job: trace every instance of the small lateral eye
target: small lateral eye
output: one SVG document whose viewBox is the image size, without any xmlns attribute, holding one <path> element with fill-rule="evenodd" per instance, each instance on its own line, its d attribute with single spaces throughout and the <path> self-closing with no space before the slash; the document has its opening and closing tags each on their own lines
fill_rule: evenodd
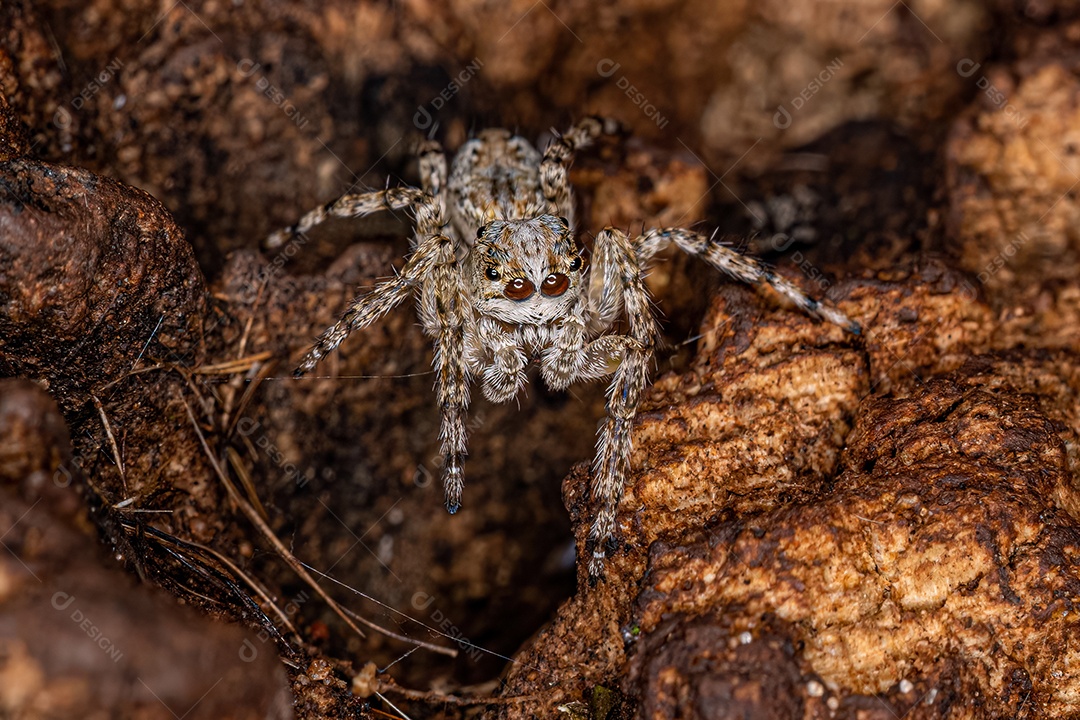
<svg viewBox="0 0 1080 720">
<path fill-rule="evenodd" d="M 580 256 L 576 256 L 572 261 L 569 267 L 570 271 L 575 272 L 581 269 L 582 265 L 582 259 Z"/>
<path fill-rule="evenodd" d="M 479 239 L 483 236 L 486 226 L 482 225 L 477 228 L 476 238 Z"/>
<path fill-rule="evenodd" d="M 558 218 L 567 230 L 569 230 L 570 226 L 568 219 L 564 216 L 561 216 Z"/>
<path fill-rule="evenodd" d="M 498 270 L 493 266 L 488 266 L 485 271 L 485 275 L 489 280 L 496 281 L 500 279 L 500 274 Z"/>
</svg>

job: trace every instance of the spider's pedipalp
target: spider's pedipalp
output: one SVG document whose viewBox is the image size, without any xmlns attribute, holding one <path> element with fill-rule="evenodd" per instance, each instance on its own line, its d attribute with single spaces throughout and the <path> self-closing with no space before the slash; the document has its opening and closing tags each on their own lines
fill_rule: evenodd
<svg viewBox="0 0 1080 720">
<path fill-rule="evenodd" d="M 491 317 L 480 317 L 478 324 L 479 341 L 490 354 L 490 360 L 482 372 L 484 394 L 491 402 L 500 403 L 507 402 L 518 394 L 527 381 L 525 370 L 528 360 L 517 339 Z"/>
</svg>

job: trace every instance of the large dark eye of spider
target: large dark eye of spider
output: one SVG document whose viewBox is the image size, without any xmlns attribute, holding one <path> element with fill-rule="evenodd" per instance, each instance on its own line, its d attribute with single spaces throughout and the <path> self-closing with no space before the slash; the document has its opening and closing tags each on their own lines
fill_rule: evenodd
<svg viewBox="0 0 1080 720">
<path fill-rule="evenodd" d="M 517 301 L 521 301 L 527 299 L 533 295 L 535 291 L 535 287 L 531 281 L 521 278 L 516 278 L 507 283 L 504 289 L 504 295 L 508 298 Z"/>
<path fill-rule="evenodd" d="M 554 297 L 560 296 L 565 293 L 569 286 L 569 279 L 564 273 L 550 273 L 541 285 L 541 291 L 545 296 Z"/>
<path fill-rule="evenodd" d="M 583 262 L 581 256 L 576 256 L 572 261 L 569 268 L 571 272 L 575 272 L 581 269 Z"/>
</svg>

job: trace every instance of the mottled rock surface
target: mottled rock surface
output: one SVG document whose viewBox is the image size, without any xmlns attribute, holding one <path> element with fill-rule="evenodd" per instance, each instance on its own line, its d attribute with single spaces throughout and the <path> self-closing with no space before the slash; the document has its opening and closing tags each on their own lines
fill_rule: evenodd
<svg viewBox="0 0 1080 720">
<path fill-rule="evenodd" d="M 17 379 L 0 380 L 0 532 L 5 550 L 0 565 L 0 713 L 10 718 L 118 718 L 163 719 L 172 717 L 249 719 L 292 718 L 292 699 L 276 653 L 255 651 L 258 641 L 253 632 L 211 621 L 158 590 L 142 586 L 118 567 L 106 567 L 85 514 L 84 497 L 91 492 L 73 459 L 64 422 L 56 405 L 35 383 Z"/>
</svg>

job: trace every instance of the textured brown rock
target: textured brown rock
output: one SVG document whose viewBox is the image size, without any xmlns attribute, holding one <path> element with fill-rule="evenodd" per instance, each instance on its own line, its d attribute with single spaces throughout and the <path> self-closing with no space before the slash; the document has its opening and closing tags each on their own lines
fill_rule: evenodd
<svg viewBox="0 0 1080 720">
<path fill-rule="evenodd" d="M 0 449 L 0 476 L 26 501 L 36 503 L 44 501 L 52 514 L 70 521 L 89 533 L 91 527 L 86 513 L 85 484 L 73 481 L 79 470 L 73 460 L 67 428 L 53 401 L 33 383 L 25 380 L 0 379 L 0 435 L 5 440 Z"/>
<path fill-rule="evenodd" d="M 0 374 L 31 376 L 45 385 L 71 418 L 94 418 L 92 430 L 81 424 L 76 453 L 81 463 L 95 467 L 99 490 L 108 504 L 137 502 L 136 507 L 159 510 L 162 497 L 179 511 L 169 516 L 169 531 L 181 531 L 200 542 L 212 539 L 224 524 L 217 516 L 220 489 L 208 479 L 209 466 L 189 425 L 180 432 L 175 425 L 159 423 L 162 415 L 186 420 L 185 403 L 199 405 L 198 398 L 184 399 L 188 384 L 181 375 L 167 372 L 168 366 L 198 362 L 205 351 L 203 330 L 223 324 L 222 316 L 208 313 L 205 285 L 190 248 L 170 215 L 158 202 L 141 191 L 83 170 L 21 158 L 0 165 Z M 141 373 L 156 364 L 158 373 L 144 378 Z M 136 398 L 126 394 L 132 387 L 139 389 Z"/>
<path fill-rule="evenodd" d="M 48 29 L 43 25 L 40 8 L 28 0 L 16 0 L 0 5 L 0 94 L 5 98 L 0 103 L 0 130 L 3 134 L 3 150 L 0 154 L 0 159 L 5 160 L 23 156 L 46 141 L 46 126 L 53 120 L 50 130 L 59 130 L 62 137 L 54 139 L 66 152 L 71 150 L 70 135 L 56 113 L 64 102 L 57 96 L 63 92 L 64 78 L 62 62 L 55 57 L 54 47 L 50 46 Z"/>
<path fill-rule="evenodd" d="M 181 232 L 158 201 L 139 191 L 80 169 L 56 166 L 26 158 L 0 163 L 0 372 L 46 378 L 59 401 L 70 408 L 77 394 L 131 369 L 150 343 L 189 358 L 198 342 L 197 331 L 205 313 L 203 280 Z"/>
<path fill-rule="evenodd" d="M 1080 271 L 1080 208 L 1074 191 L 1080 168 L 1072 129 L 1080 119 L 1077 103 L 1080 86 L 1080 26 L 1072 24 L 1065 33 L 1034 34 L 1024 42 L 1031 56 L 1013 65 L 966 66 L 970 82 L 979 89 L 976 101 L 953 126 L 948 145 L 949 217 L 961 265 L 975 276 L 978 284 L 989 294 L 1001 316 L 997 344 L 1079 348 L 1076 324 L 1080 318 L 1080 300 L 1075 281 Z"/>
<path fill-rule="evenodd" d="M 528 694 L 576 657 L 578 682 L 548 691 L 544 702 L 561 702 L 618 678 L 646 717 L 713 716 L 718 696 L 731 713 L 741 703 L 762 715 L 817 717 L 826 694 L 840 717 L 854 717 L 874 706 L 919 717 L 960 716 L 1072 717 L 1077 711 L 1073 677 L 1062 669 L 1079 628 L 1073 618 L 1079 580 L 1061 561 L 1077 549 L 1075 460 L 1078 380 L 1075 355 L 965 358 L 987 345 L 987 309 L 953 278 L 928 268 L 853 287 L 843 309 L 867 323 L 866 354 L 825 341 L 831 329 L 750 316 L 732 318 L 718 302 L 704 324 L 699 357 L 690 373 L 658 379 L 638 428 L 634 475 L 620 514 L 623 546 L 606 581 L 562 607 L 551 628 L 535 638 L 512 673 L 507 694 Z M 785 646 L 798 692 L 764 691 L 747 669 Z M 586 475 L 578 473 L 564 485 L 581 543 L 587 530 Z M 893 394 L 865 396 L 871 377 L 893 388 Z M 813 680 L 828 692 L 811 696 L 807 688 Z"/>
<path fill-rule="evenodd" d="M 784 624 L 768 617 L 754 626 L 755 632 L 750 640 L 745 629 L 735 627 L 722 616 L 690 619 L 675 614 L 643 641 L 632 670 L 632 681 L 642 688 L 640 716 L 647 718 L 673 717 L 686 710 L 700 717 L 820 718 L 829 717 L 823 686 L 800 660 L 790 639 L 792 630 L 783 626 L 778 632 L 771 626 Z"/>
<path fill-rule="evenodd" d="M 714 541 L 698 547 L 654 551 L 649 587 L 641 595 L 635 619 L 646 634 L 664 614 L 741 606 L 739 616 L 750 619 L 771 611 L 800 628 L 788 637 L 803 648 L 802 655 L 829 686 L 867 694 L 882 693 L 903 680 L 919 678 L 949 655 L 971 667 L 987 688 L 985 713 L 1069 718 L 1076 713 L 1080 678 L 1068 671 L 1071 645 L 1080 629 L 1071 617 L 1080 587 L 1077 576 L 1059 562 L 1077 551 L 1080 532 L 1052 500 L 1071 494 L 1061 438 L 1031 402 L 1006 391 L 993 392 L 941 378 L 910 399 L 873 402 L 856 429 L 836 491 L 823 502 L 787 509 L 782 515 L 737 522 L 714 529 Z M 999 693 L 1018 672 L 1028 685 L 1028 693 Z"/>
<path fill-rule="evenodd" d="M 252 633 L 212 622 L 160 593 L 138 585 L 116 568 L 105 568 L 83 521 L 79 530 L 71 523 L 86 489 L 78 469 L 73 464 L 62 417 L 49 396 L 28 380 L 0 380 L 0 533 L 5 550 L 0 565 L 0 714 L 15 718 L 169 718 L 180 714 L 193 718 L 291 718 L 290 700 L 276 653 L 250 653 L 256 642 Z"/>
</svg>

